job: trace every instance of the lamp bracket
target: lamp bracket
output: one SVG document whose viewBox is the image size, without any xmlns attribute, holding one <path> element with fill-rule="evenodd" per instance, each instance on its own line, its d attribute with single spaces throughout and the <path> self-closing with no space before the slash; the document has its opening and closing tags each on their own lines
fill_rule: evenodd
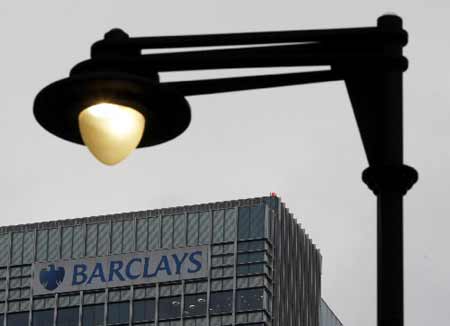
<svg viewBox="0 0 450 326">
<path fill-rule="evenodd" d="M 400 43 L 404 45 L 407 43 L 407 33 L 403 30 L 397 30 L 381 29 L 378 27 L 364 27 L 360 28 L 329 29 L 323 30 L 299 30 L 222 34 L 170 36 L 150 37 L 130 37 L 123 31 L 119 29 L 114 29 L 105 34 L 105 38 L 93 44 L 91 51 L 91 57 L 107 55 L 126 49 L 131 53 L 138 53 L 145 49 L 165 49 L 180 48 L 209 47 L 250 46 L 268 44 L 274 45 L 279 44 L 314 42 L 339 44 L 346 43 L 356 44 L 360 42 L 384 43 L 387 40 L 391 42 Z"/>
<path fill-rule="evenodd" d="M 407 165 L 402 165 L 400 166 L 371 166 L 364 170 L 362 174 L 362 179 L 375 195 L 377 195 L 381 192 L 397 192 L 405 195 L 410 188 L 418 181 L 418 174 L 415 169 Z"/>
</svg>

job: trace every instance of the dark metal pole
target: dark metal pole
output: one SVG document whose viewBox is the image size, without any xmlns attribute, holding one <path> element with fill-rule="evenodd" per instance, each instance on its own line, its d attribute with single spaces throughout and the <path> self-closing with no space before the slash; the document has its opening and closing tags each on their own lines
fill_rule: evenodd
<svg viewBox="0 0 450 326">
<path fill-rule="evenodd" d="M 378 314 L 378 326 L 384 326 L 390 325 L 403 326 L 404 321 L 403 284 L 403 193 L 396 187 L 381 186 L 377 198 L 377 227 L 378 255 L 377 259 L 378 269 Z M 377 150 L 378 165 L 386 167 L 403 167 L 403 118 L 402 107 L 403 71 L 394 69 L 384 73 L 381 79 L 381 101 L 379 109 L 380 127 L 379 142 Z M 392 16 L 383 16 L 378 21 L 378 26 L 382 29 L 402 29 L 402 22 L 400 18 Z M 387 46 L 388 50 L 395 52 L 402 51 L 402 47 L 393 44 Z"/>
<path fill-rule="evenodd" d="M 404 322 L 403 283 L 403 197 L 407 191 L 417 179 L 417 173 L 414 169 L 403 164 L 403 148 L 402 77 L 403 73 L 402 69 L 389 68 L 379 74 L 376 81 L 377 105 L 375 118 L 376 138 L 374 146 L 374 163 L 363 174 L 363 179 L 377 196 L 377 280 L 378 284 L 377 297 L 377 312 L 378 326 L 403 326 Z M 393 31 L 402 29 L 402 22 L 399 17 L 392 15 L 387 15 L 379 18 L 378 27 L 383 30 Z M 396 42 L 385 44 L 385 51 L 393 55 L 402 55 L 402 46 Z"/>
</svg>

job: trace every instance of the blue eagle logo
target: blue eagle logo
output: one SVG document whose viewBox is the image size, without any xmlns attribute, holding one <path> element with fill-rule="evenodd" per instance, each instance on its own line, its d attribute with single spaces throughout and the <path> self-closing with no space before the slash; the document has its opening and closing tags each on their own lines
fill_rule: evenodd
<svg viewBox="0 0 450 326">
<path fill-rule="evenodd" d="M 39 279 L 42 286 L 46 289 L 50 291 L 54 290 L 63 282 L 65 274 L 65 268 L 61 267 L 56 268 L 54 264 L 50 264 L 47 269 L 41 269 L 39 276 Z"/>
</svg>

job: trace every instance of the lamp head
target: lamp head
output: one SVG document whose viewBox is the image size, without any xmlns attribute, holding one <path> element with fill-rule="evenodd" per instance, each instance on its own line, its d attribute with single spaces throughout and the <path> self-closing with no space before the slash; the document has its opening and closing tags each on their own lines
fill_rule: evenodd
<svg viewBox="0 0 450 326">
<path fill-rule="evenodd" d="M 80 112 L 78 116 L 79 128 L 83 141 L 94 156 L 100 161 L 108 165 L 113 165 L 121 161 L 129 155 L 137 146 L 141 140 L 144 130 L 146 118 L 139 111 L 129 107 L 105 102 L 101 102 L 87 108 Z"/>
<path fill-rule="evenodd" d="M 150 78 L 120 71 L 90 71 L 73 74 L 69 77 L 51 84 L 38 93 L 34 103 L 34 114 L 37 121 L 48 131 L 61 138 L 75 143 L 87 145 L 91 152 L 102 162 L 110 165 L 118 163 L 123 159 L 136 147 L 144 147 L 156 145 L 170 140 L 176 137 L 186 130 L 189 125 L 191 117 L 189 105 L 184 97 L 169 89 L 162 88 L 159 84 L 157 78 Z"/>
</svg>

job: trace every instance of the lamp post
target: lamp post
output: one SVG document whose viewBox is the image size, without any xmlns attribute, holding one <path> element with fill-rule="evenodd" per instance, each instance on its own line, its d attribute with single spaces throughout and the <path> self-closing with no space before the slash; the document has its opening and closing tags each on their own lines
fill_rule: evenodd
<svg viewBox="0 0 450 326">
<path fill-rule="evenodd" d="M 407 67 L 407 61 L 402 54 L 402 48 L 407 42 L 407 34 L 402 28 L 402 19 L 394 15 L 380 16 L 376 27 L 340 29 L 183 36 L 131 38 L 121 30 L 115 29 L 105 34 L 105 38 L 93 44 L 91 51 L 91 59 L 78 64 L 71 70 L 70 77 L 56 82 L 46 87 L 37 95 L 34 106 L 35 117 L 44 128 L 61 138 L 80 144 L 85 143 L 94 154 L 105 163 L 114 164 L 121 160 L 135 147 L 144 147 L 159 144 L 177 137 L 188 127 L 190 120 L 190 108 L 186 96 L 339 80 L 345 81 L 363 143 L 369 166 L 362 174 L 362 179 L 377 197 L 377 239 L 378 325 L 403 325 L 403 197 L 417 180 L 418 174 L 413 168 L 403 164 L 402 76 Z M 160 83 L 158 72 L 209 69 L 302 66 L 325 66 L 331 69 L 305 72 Z M 140 54 L 143 49 L 171 49 L 193 47 L 218 47 L 222 49 Z"/>
</svg>

